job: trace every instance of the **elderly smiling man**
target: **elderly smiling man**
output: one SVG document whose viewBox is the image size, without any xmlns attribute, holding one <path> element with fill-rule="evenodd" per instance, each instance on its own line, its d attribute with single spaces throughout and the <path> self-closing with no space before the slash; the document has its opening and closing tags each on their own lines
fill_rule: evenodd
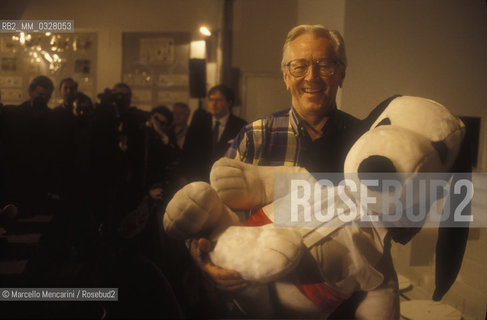
<svg viewBox="0 0 487 320">
<path fill-rule="evenodd" d="M 302 25 L 294 28 L 289 33 L 283 48 L 282 71 L 285 84 L 292 97 L 292 108 L 276 113 L 254 122 L 242 130 L 226 156 L 246 162 L 261 165 L 298 165 L 306 168 L 310 171 L 333 172 L 342 172 L 344 159 L 349 148 L 353 143 L 356 136 L 357 119 L 337 109 L 336 104 L 336 96 L 338 88 L 342 83 L 345 76 L 346 62 L 344 43 L 338 32 L 328 30 L 321 26 Z"/>
<path fill-rule="evenodd" d="M 285 84 L 292 97 L 292 108 L 275 113 L 254 122 L 243 128 L 226 154 L 230 158 L 257 165 L 280 165 L 305 167 L 309 172 L 343 172 L 343 165 L 347 152 L 361 132 L 359 120 L 336 108 L 336 92 L 343 82 L 347 65 L 344 42 L 338 31 L 329 30 L 320 25 L 301 25 L 294 28 L 289 32 L 283 47 L 283 57 L 281 67 Z M 385 249 L 385 255 L 375 267 L 384 275 L 384 284 L 373 291 L 355 295 L 355 304 L 360 303 L 354 316 L 361 319 L 391 319 L 398 318 L 398 304 L 395 273 L 389 252 Z M 193 240 L 191 248 L 192 255 L 200 267 L 215 283 L 220 290 L 232 291 L 246 287 L 246 283 L 237 272 L 220 268 L 212 263 L 208 257 L 210 245 L 206 239 Z M 283 305 L 280 316 L 289 315 Z M 302 299 L 302 293 L 294 292 L 296 299 Z M 353 315 L 354 307 L 349 307 L 347 311 L 352 311 L 345 316 Z M 310 281 L 317 284 L 324 280 L 318 278 Z M 311 301 L 316 301 L 317 297 L 306 296 Z M 313 313 L 303 313 L 307 316 Z M 315 314 L 319 316 L 318 309 Z M 303 307 L 306 302 L 304 298 Z"/>
</svg>

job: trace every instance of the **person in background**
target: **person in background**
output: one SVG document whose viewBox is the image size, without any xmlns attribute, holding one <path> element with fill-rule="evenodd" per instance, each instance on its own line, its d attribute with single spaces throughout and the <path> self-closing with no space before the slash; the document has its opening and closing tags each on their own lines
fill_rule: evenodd
<svg viewBox="0 0 487 320">
<path fill-rule="evenodd" d="M 194 181 L 199 180 L 208 181 L 210 168 L 214 162 L 223 156 L 233 141 L 240 129 L 246 125 L 246 121 L 232 114 L 231 110 L 235 100 L 235 95 L 231 88 L 221 84 L 211 88 L 208 92 L 208 112 L 201 110 L 195 112 L 189 129 L 186 137 L 186 141 L 183 151 L 183 159 L 188 176 L 189 181 Z"/>
<path fill-rule="evenodd" d="M 154 108 L 151 112 L 146 126 L 144 139 L 139 142 L 142 146 L 140 157 L 141 177 L 133 177 L 137 180 L 141 180 L 143 187 L 132 191 L 139 195 L 137 197 L 140 201 L 136 209 L 130 213 L 122 222 L 119 231 L 125 238 L 130 238 L 141 231 L 148 219 L 154 205 L 161 205 L 165 199 L 169 188 L 174 178 L 175 168 L 179 151 L 176 145 L 175 139 L 171 130 L 173 119 L 172 112 L 165 106 L 161 105 Z"/>
<path fill-rule="evenodd" d="M 155 200 L 164 200 L 164 191 L 174 179 L 175 173 L 175 169 L 179 160 L 179 151 L 176 143 L 176 139 L 172 130 L 173 120 L 173 115 L 167 107 L 161 105 L 154 108 L 150 114 L 146 136 L 145 167 L 145 178 L 149 196 Z"/>
<path fill-rule="evenodd" d="M 178 102 L 173 105 L 172 110 L 174 121 L 172 129 L 176 138 L 178 147 L 182 150 L 184 145 L 185 140 L 188 128 L 188 122 L 190 114 L 190 109 L 188 105 L 182 102 Z"/>
<path fill-rule="evenodd" d="M 143 181 L 142 166 L 144 148 L 143 143 L 144 139 L 145 125 L 149 114 L 131 105 L 132 91 L 126 83 L 117 83 L 111 90 L 107 89 L 99 95 L 100 103 L 95 107 L 92 119 L 90 141 L 90 162 L 92 206 L 101 228 L 113 233 L 125 215 L 136 207 L 140 201 L 140 195 L 137 191 L 144 187 Z"/>
<path fill-rule="evenodd" d="M 142 255 L 148 258 L 158 266 L 167 278 L 178 298 L 184 301 L 185 297 L 181 289 L 183 281 L 183 266 L 192 260 L 184 249 L 183 244 L 171 239 L 161 229 L 162 217 L 167 200 L 171 197 L 177 186 L 175 169 L 178 163 L 180 151 L 176 144 L 176 140 L 173 133 L 173 114 L 166 106 L 161 105 L 152 109 L 145 130 L 145 139 L 141 143 L 143 150 L 141 167 L 143 175 L 142 179 L 144 188 L 139 190 L 141 196 L 139 205 L 122 220 L 118 229 L 119 236 L 129 243 L 135 255 Z"/>
<path fill-rule="evenodd" d="M 236 116 L 231 113 L 232 108 L 235 101 L 235 96 L 233 91 L 228 87 L 224 85 L 217 85 L 209 90 L 208 95 L 209 112 L 212 114 L 212 163 L 223 156 L 233 141 L 233 140 L 242 127 L 246 125 L 246 121 Z"/>
<path fill-rule="evenodd" d="M 29 100 L 25 102 L 19 106 L 20 108 L 31 107 L 35 109 L 40 109 L 44 110 L 48 107 L 48 103 L 51 97 L 54 90 L 54 86 L 52 82 L 48 77 L 44 76 L 38 76 L 32 80 L 29 86 Z"/>
<path fill-rule="evenodd" d="M 59 90 L 60 96 L 63 100 L 63 103 L 56 108 L 64 108 L 71 111 L 78 91 L 77 92 L 78 87 L 78 83 L 73 80 L 73 79 L 69 77 L 67 78 L 62 79 L 59 85 Z"/>
<path fill-rule="evenodd" d="M 52 184 L 51 165 L 54 159 L 50 137 L 50 119 L 52 110 L 47 107 L 54 89 L 53 83 L 48 77 L 40 75 L 34 78 L 30 84 L 28 90 L 29 99 L 18 106 L 3 106 L 0 120 L 0 161 L 2 165 L 0 169 L 0 203 L 4 202 L 18 204 L 19 210 L 19 216 L 29 215 L 45 211 L 47 207 L 48 194 L 51 190 Z"/>
<path fill-rule="evenodd" d="M 51 120 L 51 135 L 50 139 L 53 145 L 53 150 L 55 154 L 55 161 L 52 166 L 54 174 L 55 192 L 58 196 L 66 190 L 66 185 L 70 183 L 70 179 L 74 157 L 74 150 L 75 146 L 74 139 L 76 123 L 76 118 L 73 105 L 76 97 L 78 84 L 72 78 L 68 77 L 61 80 L 59 86 L 59 90 L 60 96 L 64 102 L 53 109 Z"/>
<path fill-rule="evenodd" d="M 93 114 L 94 110 L 94 107 L 90 97 L 89 97 L 85 94 L 81 92 L 78 92 L 75 97 L 75 99 L 73 103 L 73 113 L 76 117 L 84 119 L 90 118 Z"/>
</svg>

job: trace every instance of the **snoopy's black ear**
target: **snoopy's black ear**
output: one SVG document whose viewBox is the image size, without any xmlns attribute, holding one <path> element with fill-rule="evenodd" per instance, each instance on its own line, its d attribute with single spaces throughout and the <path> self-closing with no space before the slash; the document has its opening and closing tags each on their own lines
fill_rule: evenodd
<svg viewBox="0 0 487 320">
<path fill-rule="evenodd" d="M 365 119 L 361 120 L 363 126 L 368 130 L 372 125 L 379 117 L 389 105 L 393 100 L 401 96 L 402 95 L 394 95 L 381 102 L 380 104 L 373 109 Z"/>
<path fill-rule="evenodd" d="M 436 150 L 438 154 L 442 164 L 444 164 L 446 160 L 448 153 L 448 149 L 444 141 L 438 141 L 430 143 L 432 144 L 432 145 Z"/>
<path fill-rule="evenodd" d="M 383 119 L 374 127 L 376 128 L 380 126 L 387 125 L 391 125 L 391 122 L 389 118 L 387 117 Z"/>
</svg>

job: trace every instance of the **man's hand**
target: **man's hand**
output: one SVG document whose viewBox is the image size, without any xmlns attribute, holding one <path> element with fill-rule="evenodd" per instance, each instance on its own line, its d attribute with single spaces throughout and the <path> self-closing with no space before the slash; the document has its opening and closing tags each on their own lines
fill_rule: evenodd
<svg viewBox="0 0 487 320">
<path fill-rule="evenodd" d="M 193 258 L 201 270 L 203 270 L 206 274 L 216 285 L 218 289 L 226 291 L 232 291 L 244 288 L 248 285 L 248 282 L 241 278 L 240 274 L 236 271 L 221 268 L 212 263 L 209 256 L 209 252 L 211 251 L 211 244 L 209 240 L 202 238 L 198 240 L 192 240 L 190 251 Z"/>
<path fill-rule="evenodd" d="M 149 191 L 149 196 L 154 200 L 163 200 L 164 191 L 162 187 L 154 187 L 156 188 L 151 188 Z"/>
</svg>

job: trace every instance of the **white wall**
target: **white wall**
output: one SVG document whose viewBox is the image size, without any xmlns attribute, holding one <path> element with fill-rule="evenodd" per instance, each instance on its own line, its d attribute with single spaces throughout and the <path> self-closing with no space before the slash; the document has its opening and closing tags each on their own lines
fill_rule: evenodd
<svg viewBox="0 0 487 320">
<path fill-rule="evenodd" d="M 487 6 L 485 1 L 473 0 L 443 0 L 373 1 L 355 0 L 346 3 L 345 36 L 349 60 L 349 66 L 343 90 L 343 108 L 356 116 L 363 117 L 376 105 L 385 98 L 396 93 L 426 97 L 436 100 L 450 108 L 456 115 L 481 116 L 484 124 L 481 141 L 480 160 L 481 170 L 487 170 L 487 155 L 485 151 L 487 147 L 486 129 L 487 113 Z"/>
<path fill-rule="evenodd" d="M 285 39 L 287 32 L 296 24 L 297 0 L 235 0 L 234 9 L 234 14 L 233 59 L 232 63 L 234 67 L 240 68 L 242 72 L 253 73 L 280 73 L 280 66 L 282 45 Z"/>
<path fill-rule="evenodd" d="M 337 30 L 344 36 L 345 18 L 345 9 L 346 1 L 340 0 L 298 0 L 298 19 L 297 24 L 321 24 L 327 28 L 333 30 Z M 339 109 L 342 109 L 342 91 L 340 88 L 337 93 L 337 97 L 336 101 Z"/>
<path fill-rule="evenodd" d="M 290 107 L 290 99 L 287 94 L 281 77 L 280 66 L 282 48 L 287 32 L 296 24 L 297 0 L 236 0 L 234 6 L 233 67 L 240 69 L 242 108 L 236 108 L 235 112 L 247 120 L 250 121 L 267 114 Z M 266 87 L 261 85 L 265 83 Z"/>
</svg>

